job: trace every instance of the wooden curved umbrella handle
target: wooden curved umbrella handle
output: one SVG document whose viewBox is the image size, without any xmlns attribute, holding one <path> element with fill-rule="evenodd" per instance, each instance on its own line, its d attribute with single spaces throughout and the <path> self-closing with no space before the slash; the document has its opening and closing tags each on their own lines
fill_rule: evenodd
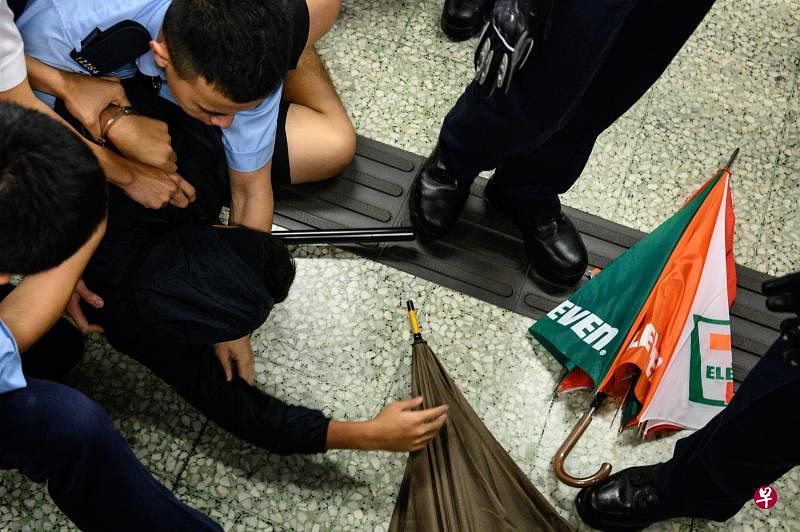
<svg viewBox="0 0 800 532">
<path fill-rule="evenodd" d="M 565 471 L 565 460 L 573 448 L 593 419 L 594 407 L 592 407 L 582 416 L 558 450 L 553 460 L 553 470 L 560 481 L 570 486 L 580 488 L 592 486 L 606 479 L 612 470 L 612 466 L 608 463 L 603 463 L 597 472 L 586 477 L 576 477 L 569 474 Z"/>
</svg>

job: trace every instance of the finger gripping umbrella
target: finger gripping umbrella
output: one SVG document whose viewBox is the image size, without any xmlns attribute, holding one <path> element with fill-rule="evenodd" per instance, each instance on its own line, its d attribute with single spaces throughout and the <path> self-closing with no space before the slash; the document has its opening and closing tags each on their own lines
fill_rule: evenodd
<svg viewBox="0 0 800 532">
<path fill-rule="evenodd" d="M 575 487 L 585 487 L 606 479 L 612 468 L 606 463 L 596 474 L 578 478 L 565 471 L 565 459 L 591 421 L 594 413 L 606 397 L 613 396 L 621 400 L 622 428 L 637 426 L 642 436 L 658 430 L 702 427 L 730 401 L 733 393 L 733 380 L 729 308 L 735 296 L 736 280 L 732 246 L 734 219 L 730 193 L 730 169 L 735 153 L 727 166 L 719 169 L 676 213 L 532 326 L 529 330 L 568 371 L 558 389 L 595 388 L 596 394 L 590 406 L 558 451 L 553 461 L 554 472 L 562 482 Z"/>
<path fill-rule="evenodd" d="M 447 422 L 428 446 L 409 455 L 389 531 L 396 531 L 540 531 L 572 530 L 571 526 L 558 515 L 492 435 L 468 403 L 421 335 L 413 304 L 408 301 L 409 317 L 414 338 L 412 349 L 412 395 L 423 395 L 423 409 L 442 404 L 449 404 Z"/>
</svg>

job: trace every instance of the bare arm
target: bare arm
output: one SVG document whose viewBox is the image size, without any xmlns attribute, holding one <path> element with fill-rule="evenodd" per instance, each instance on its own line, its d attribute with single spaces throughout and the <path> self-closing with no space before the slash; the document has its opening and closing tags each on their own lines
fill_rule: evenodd
<svg viewBox="0 0 800 532">
<path fill-rule="evenodd" d="M 231 211 L 230 222 L 252 228 L 261 231 L 270 231 L 272 226 L 274 211 L 274 201 L 271 180 L 271 160 L 262 168 L 253 172 L 240 172 L 230 169 L 231 203 Z"/>
<path fill-rule="evenodd" d="M 106 224 L 104 220 L 90 238 L 78 251 L 58 266 L 43 272 L 26 276 L 18 286 L 4 299 L 0 302 L 0 319 L 8 326 L 22 353 L 39 339 L 56 321 L 63 311 L 84 268 L 103 236 Z"/>
<path fill-rule="evenodd" d="M 387 406 L 372 420 L 351 422 L 333 420 L 328 424 L 327 449 L 353 449 L 366 450 L 411 451 L 418 450 L 426 446 L 435 436 L 446 421 L 448 406 L 443 405 L 425 410 L 416 410 L 422 403 L 422 396 L 408 400 L 394 402 Z"/>
<path fill-rule="evenodd" d="M 125 159 L 107 149 L 88 141 L 75 132 L 94 153 L 108 181 L 120 187 L 133 199 L 148 208 L 160 208 L 170 203 L 183 208 L 196 198 L 194 188 L 182 179 L 178 174 L 164 171 L 160 169 Z M 61 117 L 34 95 L 27 79 L 14 88 L 0 93 L 0 100 L 10 101 L 45 114 L 71 128 Z M 34 61 L 41 77 L 45 69 L 55 72 L 53 68 Z M 51 71 L 48 83 L 56 83 L 55 76 Z"/>
<path fill-rule="evenodd" d="M 98 159 L 108 181 L 120 187 L 133 199 L 148 208 L 161 208 L 169 203 L 182 208 L 195 199 L 195 189 L 176 173 L 175 157 L 165 123 L 142 116 L 125 116 L 109 130 L 109 138 L 127 159 L 81 137 Z M 30 81 L 33 88 L 57 97 L 63 100 L 67 109 L 90 133 L 95 139 L 101 136 L 101 126 L 118 106 L 130 105 L 120 81 L 115 78 L 96 78 L 81 74 L 65 72 L 49 66 L 30 57 L 25 57 Z M 66 123 L 54 112 L 41 102 L 28 90 L 30 94 L 24 98 L 36 100 L 35 108 Z"/>
<path fill-rule="evenodd" d="M 68 111 L 85 127 L 96 140 L 100 135 L 100 113 L 110 105 L 121 106 L 131 105 L 121 84 L 117 78 L 97 78 L 77 73 L 65 72 L 49 66 L 29 56 L 25 56 L 29 82 L 32 88 L 57 97 L 64 101 Z"/>
</svg>

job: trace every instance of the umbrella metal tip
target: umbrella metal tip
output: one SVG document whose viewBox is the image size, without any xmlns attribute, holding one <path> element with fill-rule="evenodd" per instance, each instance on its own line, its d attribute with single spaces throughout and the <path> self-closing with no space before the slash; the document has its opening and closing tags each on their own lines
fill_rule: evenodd
<svg viewBox="0 0 800 532">
<path fill-rule="evenodd" d="M 409 300 L 408 299 L 406 303 L 408 311 L 412 311 L 415 310 L 414 306 L 413 301 Z"/>
<path fill-rule="evenodd" d="M 731 171 L 733 165 L 737 158 L 740 151 L 740 147 L 737 147 L 733 152 L 730 158 L 725 167 L 728 171 Z"/>
</svg>

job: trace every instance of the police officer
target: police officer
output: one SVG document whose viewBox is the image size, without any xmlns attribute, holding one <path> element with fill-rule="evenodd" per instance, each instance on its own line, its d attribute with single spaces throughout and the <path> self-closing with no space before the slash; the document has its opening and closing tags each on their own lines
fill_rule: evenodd
<svg viewBox="0 0 800 532">
<path fill-rule="evenodd" d="M 569 285 L 579 281 L 588 263 L 586 250 L 574 226 L 561 211 L 558 195 L 567 191 L 582 172 L 598 135 L 634 104 L 659 77 L 713 4 L 713 0 L 671 2 L 666 0 L 565 0 L 549 3 L 542 0 L 495 0 L 476 53 L 476 79 L 469 85 L 444 120 L 437 146 L 426 162 L 412 188 L 411 217 L 419 229 L 432 237 L 442 237 L 454 224 L 468 196 L 470 185 L 480 171 L 497 169 L 486 190 L 487 198 L 515 219 L 521 230 L 527 254 L 536 272 L 547 281 Z"/>
<path fill-rule="evenodd" d="M 576 497 L 576 505 L 581 518 L 592 527 L 604 530 L 635 530 L 665 519 L 677 517 L 696 517 L 723 522 L 737 513 L 745 503 L 753 499 L 757 489 L 771 484 L 800 462 L 800 447 L 787 431 L 798 422 L 796 405 L 800 389 L 800 317 L 782 322 L 780 337 L 750 372 L 728 406 L 701 429 L 677 442 L 671 459 L 665 463 L 629 468 L 613 475 L 596 486 L 582 489 Z M 800 272 L 765 283 L 763 289 L 769 310 L 800 313 Z M 766 490 L 758 495 L 768 502 L 776 495 Z"/>
</svg>

